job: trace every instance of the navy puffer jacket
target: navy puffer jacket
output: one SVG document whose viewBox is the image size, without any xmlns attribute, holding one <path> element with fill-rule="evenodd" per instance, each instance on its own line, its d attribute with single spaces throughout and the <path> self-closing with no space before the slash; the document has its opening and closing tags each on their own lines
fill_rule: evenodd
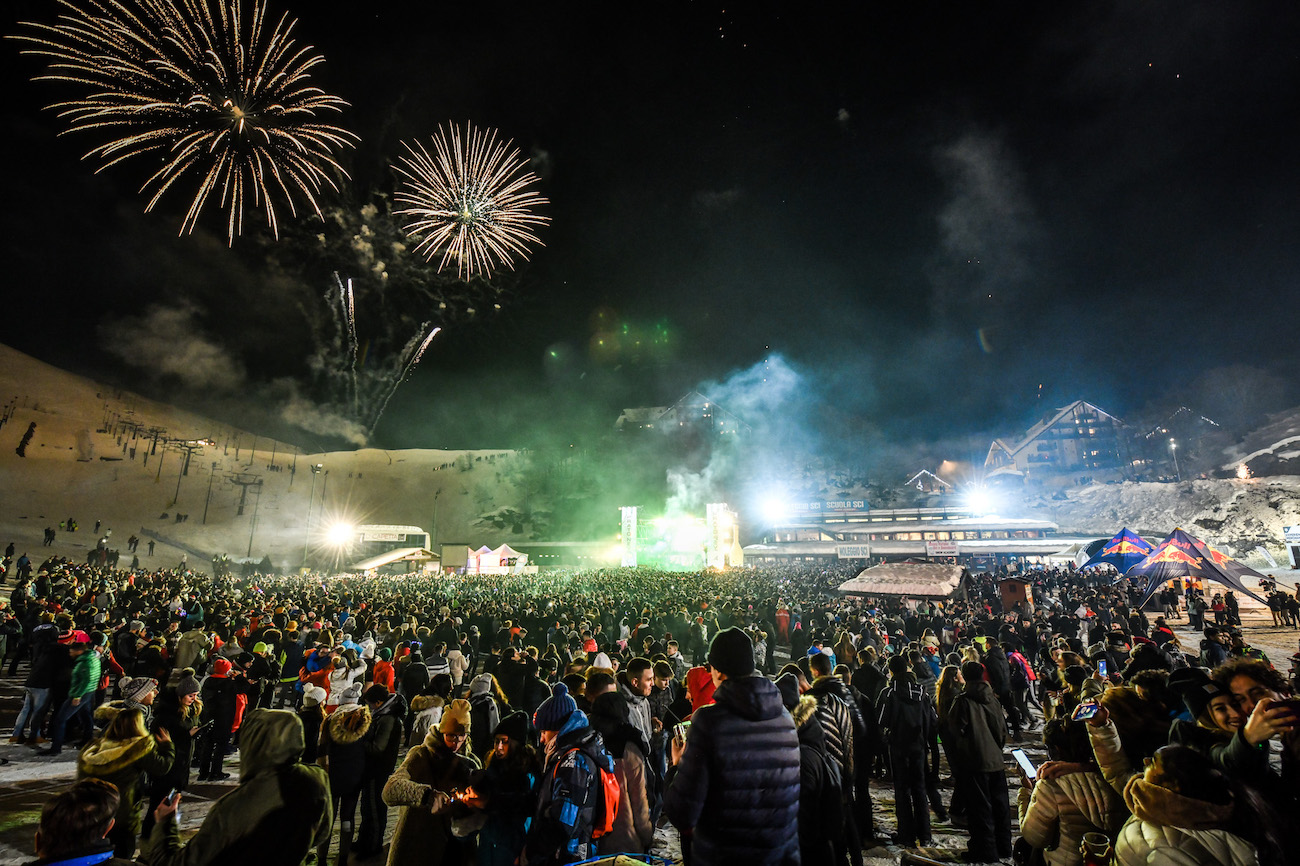
<svg viewBox="0 0 1300 866">
<path fill-rule="evenodd" d="M 724 680 L 714 693 L 715 703 L 694 713 L 686 747 L 664 797 L 664 812 L 679 830 L 695 828 L 690 859 L 695 866 L 738 863 L 789 866 L 800 863 L 798 820 L 800 793 L 800 748 L 795 726 L 775 684 L 760 676 Z"/>
</svg>

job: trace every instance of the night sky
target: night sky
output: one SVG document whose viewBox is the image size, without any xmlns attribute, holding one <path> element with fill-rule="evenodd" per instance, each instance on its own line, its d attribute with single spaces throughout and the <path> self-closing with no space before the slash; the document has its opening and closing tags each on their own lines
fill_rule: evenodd
<svg viewBox="0 0 1300 866">
<path fill-rule="evenodd" d="M 497 128 L 533 157 L 553 223 L 538 232 L 545 244 L 507 283 L 500 304 L 449 324 L 379 426 L 375 442 L 388 447 L 489 447 L 530 444 L 541 430 L 560 437 L 585 424 L 610 426 L 622 406 L 665 404 L 698 385 L 714 386 L 778 354 L 799 379 L 780 410 L 902 438 L 934 439 L 1025 427 L 1044 407 L 1083 397 L 1119 414 L 1138 412 L 1166 391 L 1187 399 L 1197 382 L 1223 382 L 1227 366 L 1277 386 L 1264 392 L 1294 401 L 1300 349 L 1292 327 L 1300 268 L 1300 4 L 1200 2 L 745 4 L 336 3 L 272 0 L 272 9 L 299 17 L 298 36 L 326 56 L 315 80 L 352 104 L 340 121 L 363 140 L 344 160 L 352 177 L 349 202 L 392 190 L 397 142 L 426 136 L 451 119 Z M 56 137 L 55 86 L 27 81 L 40 66 L 3 43 L 8 165 L 4 214 L 6 342 L 46 360 L 188 401 L 267 402 L 301 377 L 311 341 L 295 305 L 304 293 L 264 274 L 265 239 L 242 238 L 227 250 L 221 216 L 212 212 L 193 236 L 176 238 L 184 194 L 144 215 L 137 167 L 92 174 L 89 135 Z M 6 34 L 21 20 L 51 20 L 56 4 L 23 0 L 4 13 Z M 213 376 L 155 375 L 167 351 L 184 353 Z"/>
</svg>

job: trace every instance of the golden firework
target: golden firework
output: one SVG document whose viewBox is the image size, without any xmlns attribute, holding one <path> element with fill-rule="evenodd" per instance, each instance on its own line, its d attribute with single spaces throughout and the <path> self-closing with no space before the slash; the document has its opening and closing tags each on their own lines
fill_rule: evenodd
<svg viewBox="0 0 1300 866">
<path fill-rule="evenodd" d="M 418 242 L 415 249 L 430 260 L 441 251 L 440 270 L 455 259 L 458 276 L 467 280 L 478 270 L 489 276 L 495 264 L 513 268 L 513 255 L 528 258 L 529 244 L 542 244 L 531 228 L 549 223 L 550 219 L 531 210 L 548 201 L 530 187 L 539 179 L 525 170 L 529 162 L 510 141 L 498 142 L 495 130 L 477 130 L 469 123 L 463 132 L 452 123 L 447 131 L 440 127 L 432 139 L 433 155 L 420 143 L 403 145 L 407 152 L 393 168 L 405 180 L 395 194 L 395 201 L 405 207 L 394 212 L 407 218 L 404 230 Z"/>
<path fill-rule="evenodd" d="M 131 159 L 151 159 L 157 165 L 140 190 L 150 195 L 146 210 L 152 210 L 167 191 L 183 180 L 196 180 L 198 185 L 180 229 L 190 233 L 213 194 L 227 214 L 228 241 L 242 232 L 245 206 L 262 207 L 273 232 L 278 236 L 277 198 L 296 216 L 299 199 L 319 216 L 317 197 L 326 186 L 336 190 L 335 175 L 347 176 L 332 153 L 355 145 L 357 137 L 342 128 L 316 120 L 317 112 L 338 112 L 348 104 L 310 84 L 310 70 L 324 60 L 309 46 L 298 46 L 292 36 L 296 22 L 285 15 L 268 27 L 265 0 L 254 0 L 248 10 L 243 0 L 58 0 L 63 10 L 55 24 L 26 23 L 29 32 L 12 37 L 26 44 L 23 53 L 48 58 L 48 69 L 36 79 L 68 83 L 81 91 L 77 97 L 51 105 L 72 132 L 91 132 L 108 137 L 86 155 L 102 162 L 97 171 Z"/>
</svg>

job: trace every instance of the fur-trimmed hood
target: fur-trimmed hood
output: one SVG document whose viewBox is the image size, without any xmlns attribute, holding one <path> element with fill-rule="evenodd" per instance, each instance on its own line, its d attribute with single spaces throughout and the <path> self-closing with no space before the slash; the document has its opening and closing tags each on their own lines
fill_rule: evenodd
<svg viewBox="0 0 1300 866">
<path fill-rule="evenodd" d="M 1216 804 L 1185 796 L 1165 787 L 1147 781 L 1143 774 L 1132 776 L 1125 787 L 1123 794 L 1125 804 L 1137 819 L 1159 825 L 1166 825 L 1188 830 L 1204 830 L 1225 829 L 1230 825 L 1234 806 L 1232 802 L 1225 804 Z"/>
<path fill-rule="evenodd" d="M 817 699 L 813 696 L 805 694 L 799 698 L 798 703 L 790 710 L 796 729 L 803 729 L 815 716 L 816 709 L 818 705 Z"/>
<path fill-rule="evenodd" d="M 330 715 L 327 721 L 330 739 L 338 745 L 348 745 L 358 741 L 367 733 L 371 725 L 371 714 L 368 707 L 359 705 L 343 706 L 334 713 Z M 359 713 L 360 721 L 356 718 Z"/>
<path fill-rule="evenodd" d="M 410 709 L 412 713 L 419 713 L 432 708 L 440 707 L 444 705 L 444 701 L 440 696 L 434 695 L 418 695 L 412 698 L 410 705 Z"/>
<path fill-rule="evenodd" d="M 128 708 L 124 700 L 114 700 L 106 702 L 95 709 L 93 715 L 95 721 L 100 723 L 105 727 L 114 720 L 119 713 Z"/>
<path fill-rule="evenodd" d="M 80 774 L 103 778 L 120 772 L 149 755 L 155 748 L 155 741 L 152 736 L 147 735 L 122 741 L 99 739 L 94 740 L 78 754 L 78 767 Z"/>
</svg>

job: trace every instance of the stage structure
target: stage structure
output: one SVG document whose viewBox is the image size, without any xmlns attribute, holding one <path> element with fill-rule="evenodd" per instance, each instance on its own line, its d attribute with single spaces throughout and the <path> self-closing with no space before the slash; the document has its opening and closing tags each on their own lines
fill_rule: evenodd
<svg viewBox="0 0 1300 866">
<path fill-rule="evenodd" d="M 635 506 L 621 507 L 620 561 L 624 567 L 648 566 L 666 570 L 682 570 L 723 569 L 740 566 L 743 562 L 739 536 L 738 515 L 727 507 L 726 503 L 707 504 L 705 517 L 679 514 L 648 519 L 642 519 L 642 509 Z"/>
<path fill-rule="evenodd" d="M 706 567 L 720 570 L 743 565 L 743 555 L 739 538 L 738 515 L 729 509 L 726 503 L 711 503 L 706 506 L 706 519 L 708 530 L 708 545 L 706 551 Z"/>
<path fill-rule="evenodd" d="M 620 509 L 621 513 L 621 532 L 620 537 L 622 553 L 621 558 L 621 566 L 626 567 L 637 567 L 637 524 L 638 506 L 625 506 Z"/>
</svg>

